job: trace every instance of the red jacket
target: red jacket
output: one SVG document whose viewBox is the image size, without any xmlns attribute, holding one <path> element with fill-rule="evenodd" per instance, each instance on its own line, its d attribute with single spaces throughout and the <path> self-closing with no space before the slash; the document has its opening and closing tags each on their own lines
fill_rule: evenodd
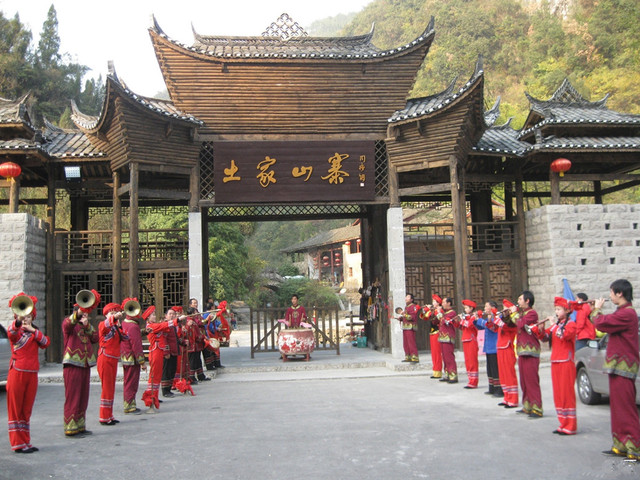
<svg viewBox="0 0 640 480">
<path fill-rule="evenodd" d="M 591 306 L 587 303 L 585 303 L 580 305 L 579 309 L 576 312 L 577 340 L 586 340 L 595 339 L 596 337 L 595 327 L 589 318 L 591 311 Z"/>
<path fill-rule="evenodd" d="M 164 351 L 166 354 L 170 354 L 174 356 L 178 356 L 177 345 L 177 339 L 175 342 L 175 352 L 171 351 L 169 339 L 170 332 L 173 332 L 175 338 L 175 332 L 176 320 L 167 321 L 156 323 L 147 323 L 147 329 L 152 331 L 147 334 L 149 342 L 149 352 L 155 351 L 157 349 Z"/>
<path fill-rule="evenodd" d="M 468 314 L 461 314 L 462 319 L 460 323 L 458 324 L 460 329 L 462 330 L 462 336 L 461 341 L 464 343 L 473 341 L 477 341 L 477 336 L 478 330 L 474 323 L 474 313 Z"/>
<path fill-rule="evenodd" d="M 509 321 L 505 321 L 501 318 L 496 318 L 493 323 L 499 328 L 498 332 L 498 336 L 496 348 L 499 350 L 505 350 L 503 349 L 513 348 L 513 343 L 517 333 L 517 326 Z"/>
<path fill-rule="evenodd" d="M 570 320 L 559 322 L 544 331 L 543 340 L 551 340 L 551 363 L 574 362 L 575 346 L 575 341 L 577 330 L 576 322 Z"/>
<path fill-rule="evenodd" d="M 99 338 L 99 344 L 100 346 L 98 355 L 103 355 L 109 358 L 118 360 L 120 357 L 120 352 L 121 334 L 120 328 L 116 323 L 112 315 L 108 314 L 105 320 L 101 321 L 98 328 Z"/>
<path fill-rule="evenodd" d="M 44 349 L 48 347 L 50 343 L 49 338 L 43 334 L 40 330 L 36 329 L 35 332 L 29 332 L 21 326 L 16 326 L 16 320 L 10 326 L 7 332 L 11 344 L 12 354 L 9 368 L 24 372 L 38 372 L 39 368 L 38 349 Z"/>
</svg>

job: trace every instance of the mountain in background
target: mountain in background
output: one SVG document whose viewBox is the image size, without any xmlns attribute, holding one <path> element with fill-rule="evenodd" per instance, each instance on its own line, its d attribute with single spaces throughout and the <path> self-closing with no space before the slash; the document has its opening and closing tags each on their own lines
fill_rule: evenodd
<svg viewBox="0 0 640 480">
<path fill-rule="evenodd" d="M 518 128 L 525 120 L 529 105 L 524 92 L 541 99 L 548 99 L 567 77 L 584 97 L 591 100 L 598 100 L 610 93 L 609 109 L 640 114 L 640 1 L 633 0 L 374 0 L 349 21 L 350 15 L 340 15 L 315 22 L 308 30 L 313 36 L 358 35 L 368 33 L 375 22 L 374 44 L 381 49 L 393 48 L 413 40 L 422 33 L 433 15 L 435 19 L 435 40 L 418 75 L 410 98 L 438 94 L 457 78 L 458 83 L 464 83 L 471 75 L 479 55 L 483 56 L 485 76 L 485 96 L 488 109 L 500 95 L 502 121 L 514 116 L 513 126 Z"/>
</svg>

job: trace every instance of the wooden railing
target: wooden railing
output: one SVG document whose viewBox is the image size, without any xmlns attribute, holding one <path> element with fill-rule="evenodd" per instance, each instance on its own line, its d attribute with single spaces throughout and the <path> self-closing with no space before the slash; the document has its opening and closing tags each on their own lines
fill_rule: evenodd
<svg viewBox="0 0 640 480">
<path fill-rule="evenodd" d="M 283 326 L 277 319 L 284 319 L 287 308 L 250 308 L 251 358 L 254 358 L 256 352 L 278 352 L 277 344 L 278 334 Z M 337 309 L 326 309 L 312 308 L 307 311 L 308 318 L 307 322 L 311 324 L 315 334 L 315 350 L 336 350 L 336 354 L 340 356 L 339 321 Z"/>
<path fill-rule="evenodd" d="M 111 262 L 113 258 L 113 251 L 112 232 L 108 230 L 93 230 L 91 231 L 68 231 L 56 232 L 55 238 L 56 248 L 56 262 L 61 263 L 92 262 Z M 138 237 L 139 245 L 139 260 L 143 261 L 162 260 L 188 260 L 188 229 L 149 229 L 139 231 Z M 129 259 L 129 231 L 122 231 L 122 259 Z"/>
<path fill-rule="evenodd" d="M 504 221 L 500 222 L 473 222 L 467 224 L 467 245 L 470 252 L 497 252 L 514 251 L 518 250 L 517 222 L 511 221 Z M 453 250 L 454 227 L 453 223 L 436 223 L 434 224 L 404 224 L 404 234 L 407 239 L 423 242 L 427 250 L 438 253 L 442 253 Z"/>
</svg>

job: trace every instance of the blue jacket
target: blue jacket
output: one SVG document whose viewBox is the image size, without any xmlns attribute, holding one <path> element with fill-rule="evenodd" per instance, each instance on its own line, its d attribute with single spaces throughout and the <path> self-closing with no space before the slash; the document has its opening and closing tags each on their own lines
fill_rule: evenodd
<svg viewBox="0 0 640 480">
<path fill-rule="evenodd" d="M 493 354 L 497 353 L 497 347 L 496 349 L 498 333 L 493 331 L 489 328 L 486 325 L 488 321 L 486 318 L 480 318 L 474 321 L 476 327 L 480 330 L 485 330 L 484 338 L 483 353 L 488 354 Z"/>
</svg>

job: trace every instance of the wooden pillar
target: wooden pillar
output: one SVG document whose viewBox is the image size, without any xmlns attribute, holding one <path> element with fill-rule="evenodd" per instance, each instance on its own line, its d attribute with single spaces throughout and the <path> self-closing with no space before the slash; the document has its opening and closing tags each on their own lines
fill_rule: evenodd
<svg viewBox="0 0 640 480">
<path fill-rule="evenodd" d="M 504 189 L 505 211 L 505 220 L 509 221 L 513 221 L 513 198 L 512 185 L 511 181 L 504 182 Z"/>
<path fill-rule="evenodd" d="M 550 171 L 550 178 L 549 176 L 550 181 L 551 199 L 551 204 L 556 205 L 561 203 L 560 188 L 560 178 L 558 173 Z"/>
<path fill-rule="evenodd" d="M 10 185 L 9 204 L 9 213 L 18 213 L 19 200 L 20 182 L 19 178 L 9 178 Z"/>
<path fill-rule="evenodd" d="M 49 337 L 53 348 L 46 349 L 46 358 L 48 362 L 60 362 L 62 355 L 62 339 L 60 323 L 55 321 L 59 314 L 60 307 L 65 308 L 70 307 L 66 305 L 60 306 L 59 298 L 56 294 L 55 286 L 60 284 L 56 281 L 54 269 L 55 267 L 55 224 L 56 215 L 55 204 L 55 182 L 54 171 L 52 165 L 48 163 L 47 168 L 47 200 L 46 217 L 47 231 L 46 236 L 47 240 L 46 247 L 46 270 L 45 277 L 46 281 L 45 292 L 46 309 L 45 313 L 46 319 L 46 333 Z"/>
<path fill-rule="evenodd" d="M 122 267 L 122 209 L 121 200 L 118 194 L 120 186 L 120 175 L 117 171 L 113 171 L 113 224 L 112 243 L 113 247 L 112 270 L 112 292 L 114 301 L 120 301 L 122 298 L 122 277 L 121 273 Z"/>
<path fill-rule="evenodd" d="M 597 204 L 602 204 L 603 200 L 601 184 L 601 181 L 595 181 L 593 182 L 594 190 L 594 203 Z"/>
<path fill-rule="evenodd" d="M 138 191 L 139 179 L 139 167 L 135 162 L 130 164 L 129 197 L 130 220 L 129 233 L 129 280 L 128 297 L 138 297 L 138 292 L 139 288 L 138 283 L 139 233 Z"/>
<path fill-rule="evenodd" d="M 88 230 L 88 213 L 89 211 L 87 197 L 71 196 L 70 199 L 70 210 L 71 230 L 76 231 L 83 231 Z"/>
<path fill-rule="evenodd" d="M 524 201 L 522 179 L 518 178 L 515 183 L 517 214 L 517 230 L 518 246 L 520 265 L 521 266 L 520 271 L 521 273 L 520 282 L 523 291 L 528 288 L 528 269 L 526 245 L 526 229 L 525 224 Z"/>
<path fill-rule="evenodd" d="M 390 207 L 400 207 L 399 186 L 399 182 L 397 170 L 394 165 L 390 164 L 389 167 L 389 191 Z"/>
<path fill-rule="evenodd" d="M 456 157 L 452 155 L 449 159 L 451 190 L 451 195 L 452 211 L 454 226 L 454 252 L 455 260 L 454 265 L 455 287 L 456 290 L 455 295 L 458 303 L 467 296 L 467 290 L 466 285 L 468 284 L 469 272 L 467 257 L 466 209 L 465 205 L 464 190 L 461 183 L 461 177 Z"/>
</svg>

